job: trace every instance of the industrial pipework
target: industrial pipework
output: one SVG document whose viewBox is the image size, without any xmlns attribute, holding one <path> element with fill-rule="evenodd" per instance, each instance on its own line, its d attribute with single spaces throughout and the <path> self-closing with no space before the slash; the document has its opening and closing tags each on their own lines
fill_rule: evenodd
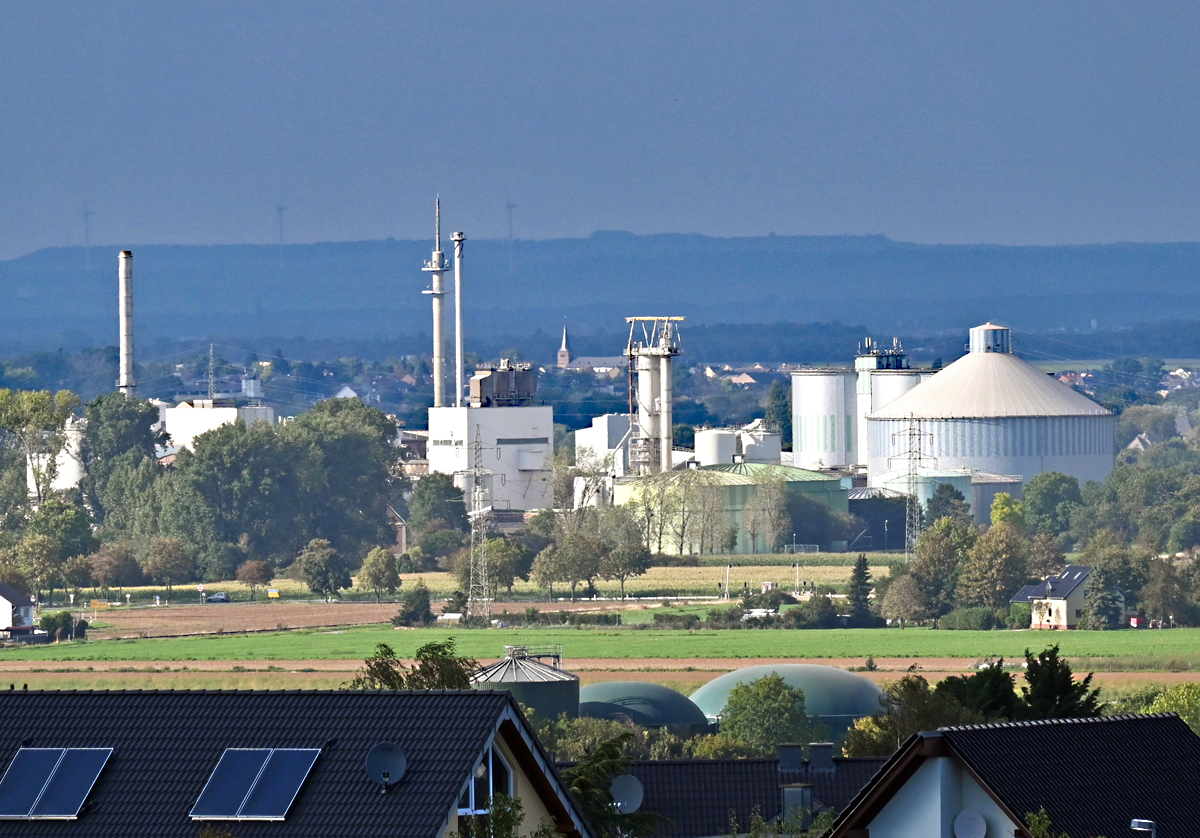
<svg viewBox="0 0 1200 838">
<path fill-rule="evenodd" d="M 682 353 L 678 341 L 678 327 L 673 324 L 683 321 L 684 317 L 628 317 L 631 328 L 627 351 L 631 374 L 636 370 L 638 386 L 630 388 L 630 417 L 635 413 L 634 399 L 636 391 L 636 417 L 630 451 L 631 464 L 638 475 L 672 471 L 673 430 L 672 417 L 672 358 Z M 640 322 L 644 331 L 640 340 L 636 339 L 635 330 Z"/>
<path fill-rule="evenodd" d="M 433 328 L 433 361 L 434 407 L 445 407 L 444 390 L 444 374 L 443 299 L 445 295 L 443 276 L 447 266 L 440 244 L 440 198 L 435 202 L 435 244 L 431 259 L 425 264 L 423 271 L 431 273 L 432 277 L 431 288 L 421 292 L 432 297 Z"/>
<path fill-rule="evenodd" d="M 133 256 L 131 251 L 121 251 L 119 255 L 119 327 L 120 333 L 119 378 L 117 382 L 117 388 L 129 398 L 135 396 L 133 328 Z"/>
</svg>

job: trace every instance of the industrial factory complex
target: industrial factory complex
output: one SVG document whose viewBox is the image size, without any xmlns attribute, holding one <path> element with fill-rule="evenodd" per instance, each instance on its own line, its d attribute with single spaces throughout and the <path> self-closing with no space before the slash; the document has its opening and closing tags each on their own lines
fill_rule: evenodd
<svg viewBox="0 0 1200 838">
<path fill-rule="evenodd" d="M 850 511 L 855 500 L 908 497 L 913 504 L 925 504 L 939 486 L 948 483 L 964 495 L 980 523 L 986 521 L 993 497 L 1000 491 L 1020 498 L 1023 485 L 1040 472 L 1059 471 L 1085 482 L 1103 480 L 1114 467 L 1114 415 L 1087 397 L 1014 355 L 1010 328 L 990 323 L 971 328 L 967 353 L 944 369 L 913 369 L 899 340 L 883 345 L 866 338 L 844 368 L 791 369 L 792 451 L 783 451 L 781 428 L 759 421 L 739 427 L 695 427 L 693 446 L 685 449 L 676 443 L 673 388 L 684 320 L 683 316 L 630 316 L 623 356 L 601 359 L 606 381 L 628 375 L 628 410 L 599 416 L 574 434 L 575 464 L 591 488 L 574 493 L 578 503 L 649 504 L 649 496 L 703 487 L 709 502 L 719 497 L 723 550 L 740 553 L 769 552 L 779 541 L 754 519 L 762 514 L 763 486 L 778 488 L 787 498 L 804 496 L 838 513 Z M 430 276 L 433 399 L 419 467 L 409 472 L 449 474 L 468 497 L 474 515 L 522 514 L 555 506 L 554 409 L 539 399 L 539 370 L 530 364 L 505 361 L 464 369 L 464 233 L 453 232 L 453 264 L 443 254 L 438 204 L 433 252 L 422 269 Z M 191 447 L 197 435 L 233 421 L 276 421 L 271 407 L 222 398 L 210 389 L 209 397 L 160 404 L 161 417 L 175 447 Z M 134 394 L 133 253 L 124 250 L 119 257 L 120 332 L 120 391 Z M 698 532 L 655 547 L 682 553 L 714 549 L 717 536 Z M 556 365 L 563 370 L 598 368 L 572 358 L 565 327 Z M 445 296 L 454 294 L 454 337 L 446 340 Z M 65 461 L 59 473 L 69 481 L 78 471 Z M 454 371 L 448 375 L 446 349 L 452 342 Z M 453 292 L 446 291 L 445 273 L 453 268 Z"/>
</svg>

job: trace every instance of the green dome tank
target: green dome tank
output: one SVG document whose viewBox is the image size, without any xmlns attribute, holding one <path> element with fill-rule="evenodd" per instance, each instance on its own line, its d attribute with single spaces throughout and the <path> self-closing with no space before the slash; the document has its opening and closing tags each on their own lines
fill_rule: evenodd
<svg viewBox="0 0 1200 838">
<path fill-rule="evenodd" d="M 791 687 L 801 689 L 805 695 L 807 711 L 810 716 L 816 716 L 836 734 L 849 729 L 858 718 L 870 715 L 880 710 L 883 692 L 875 683 L 860 675 L 832 666 L 809 664 L 768 664 L 747 667 L 724 674 L 702 686 L 692 695 L 692 700 L 710 721 L 716 721 L 726 705 L 730 691 L 738 684 L 749 683 L 772 674 L 777 674 Z"/>
<path fill-rule="evenodd" d="M 580 716 L 613 720 L 628 720 L 643 727 L 666 728 L 673 734 L 689 736 L 707 732 L 710 724 L 702 711 L 686 696 L 670 688 L 657 684 L 639 681 L 607 681 L 587 685 L 580 690 Z"/>
</svg>

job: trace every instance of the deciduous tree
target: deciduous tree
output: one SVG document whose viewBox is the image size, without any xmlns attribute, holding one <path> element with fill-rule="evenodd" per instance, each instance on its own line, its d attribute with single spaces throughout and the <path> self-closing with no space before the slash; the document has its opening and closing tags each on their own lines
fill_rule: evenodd
<svg viewBox="0 0 1200 838">
<path fill-rule="evenodd" d="M 1054 535 L 1044 531 L 1039 533 L 1030 541 L 1028 571 L 1031 576 L 1041 579 L 1056 575 L 1065 568 L 1065 556 Z"/>
<path fill-rule="evenodd" d="M 648 549 L 642 544 L 625 544 L 614 549 L 604 555 L 601 560 L 599 570 L 600 576 L 606 579 L 619 580 L 622 600 L 625 598 L 625 583 L 629 578 L 642 575 L 649 569 L 651 561 L 651 555 Z"/>
<path fill-rule="evenodd" d="M 143 572 L 157 582 L 165 586 L 168 605 L 171 600 L 174 585 L 191 579 L 196 573 L 195 549 L 181 538 L 169 536 L 152 540 L 142 564 Z"/>
<path fill-rule="evenodd" d="M 59 455 L 64 451 L 67 443 L 66 423 L 81 402 L 74 393 L 64 390 L 53 394 L 49 391 L 19 391 L 0 389 L 0 428 L 18 442 L 25 456 L 32 484 L 31 493 L 38 505 L 51 496 L 51 488 L 58 472 Z"/>
<path fill-rule="evenodd" d="M 739 683 L 731 689 L 721 716 L 721 731 L 747 744 L 760 756 L 767 756 L 775 753 L 780 743 L 809 741 L 810 723 L 807 712 L 805 695 L 802 690 L 789 686 L 779 674 L 773 673 L 749 683 Z"/>
<path fill-rule="evenodd" d="M 367 554 L 358 575 L 358 582 L 359 586 L 375 592 L 377 603 L 382 601 L 383 592 L 393 594 L 401 584 L 397 566 L 396 558 L 392 552 L 382 547 L 376 547 Z"/>
<path fill-rule="evenodd" d="M 1031 478 L 1024 488 L 1022 504 L 1026 523 L 1031 531 L 1057 537 L 1070 530 L 1072 510 L 1083 503 L 1078 479 L 1057 471 L 1041 472 Z"/>
<path fill-rule="evenodd" d="M 928 613 L 925 598 L 919 585 L 911 575 L 905 575 L 891 582 L 882 604 L 882 615 L 886 618 L 898 621 L 902 630 L 906 622 L 924 620 Z"/>
<path fill-rule="evenodd" d="M 248 560 L 239 565 L 236 574 L 237 580 L 250 587 L 251 599 L 255 600 L 259 588 L 270 583 L 273 575 L 270 564 L 263 560 Z"/>
<path fill-rule="evenodd" d="M 313 539 L 302 550 L 296 560 L 296 568 L 299 578 L 315 593 L 324 597 L 327 602 L 341 590 L 351 586 L 351 577 L 343 559 L 338 551 L 325 539 Z"/>
<path fill-rule="evenodd" d="M 1028 543 L 1016 527 L 1008 523 L 999 523 L 980 536 L 962 570 L 957 586 L 956 597 L 960 606 L 983 606 L 998 608 L 1006 606 L 1012 596 L 1021 586 L 1027 577 Z"/>
</svg>

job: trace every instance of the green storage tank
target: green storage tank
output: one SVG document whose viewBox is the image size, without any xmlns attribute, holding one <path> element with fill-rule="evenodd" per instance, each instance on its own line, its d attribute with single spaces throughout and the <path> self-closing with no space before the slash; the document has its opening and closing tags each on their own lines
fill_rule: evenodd
<svg viewBox="0 0 1200 838">
<path fill-rule="evenodd" d="M 692 695 L 692 700 L 710 720 L 717 721 L 727 702 L 730 690 L 738 684 L 749 683 L 771 674 L 777 674 L 791 687 L 801 689 L 805 695 L 807 711 L 810 716 L 816 716 L 836 734 L 849 729 L 858 718 L 870 715 L 882 709 L 881 700 L 883 692 L 875 683 L 860 675 L 832 666 L 809 664 L 768 664 L 747 667 L 724 674 L 702 686 Z"/>
<path fill-rule="evenodd" d="M 685 695 L 662 685 L 638 681 L 611 681 L 589 684 L 580 691 L 580 716 L 613 720 L 627 720 L 644 727 L 665 728 L 678 735 L 689 736 L 707 732 L 710 724 L 702 711 Z"/>
<path fill-rule="evenodd" d="M 506 648 L 507 654 L 504 659 L 483 668 L 472 675 L 472 685 L 475 689 L 508 690 L 521 705 L 533 711 L 538 722 L 554 719 L 565 713 L 570 719 L 578 716 L 580 697 L 580 684 L 578 676 L 544 663 L 530 655 L 526 647 L 515 646 Z"/>
</svg>

